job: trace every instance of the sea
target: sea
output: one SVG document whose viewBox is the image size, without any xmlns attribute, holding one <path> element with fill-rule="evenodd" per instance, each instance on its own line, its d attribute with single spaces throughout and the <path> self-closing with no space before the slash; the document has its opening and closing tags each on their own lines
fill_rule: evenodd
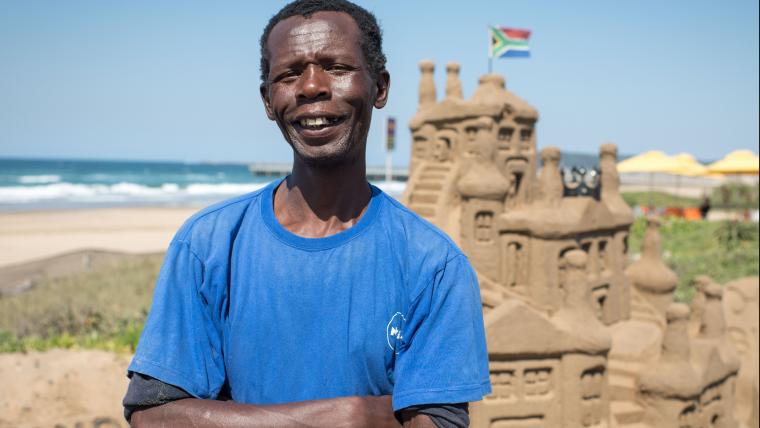
<svg viewBox="0 0 760 428">
<path fill-rule="evenodd" d="M 200 207 L 253 191 L 280 177 L 276 176 L 254 176 L 245 164 L 190 163 L 133 161 L 37 159 L 0 159 L 0 211 L 14 211 L 139 206 Z M 379 182 L 374 184 L 393 196 L 398 198 L 403 192 L 405 182 Z"/>
<path fill-rule="evenodd" d="M 265 176 L 256 176 L 250 172 L 247 164 L 199 163 L 99 160 L 35 159 L 0 159 L 0 211 L 14 211 L 136 206 L 201 207 L 239 195 L 254 191 L 281 177 L 275 175 Z M 569 153 L 563 155 L 563 164 L 595 168 L 597 157 L 592 155 Z M 393 197 L 400 197 L 407 183 L 396 181 L 379 181 L 374 184 Z"/>
</svg>

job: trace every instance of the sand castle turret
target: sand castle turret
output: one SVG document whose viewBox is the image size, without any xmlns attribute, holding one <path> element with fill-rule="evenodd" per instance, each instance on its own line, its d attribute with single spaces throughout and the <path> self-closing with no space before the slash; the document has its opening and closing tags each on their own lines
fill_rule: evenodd
<svg viewBox="0 0 760 428">
<path fill-rule="evenodd" d="M 620 180 L 617 168 L 618 154 L 618 150 L 616 144 L 607 143 L 600 146 L 599 155 L 599 164 L 601 176 L 601 200 L 606 204 L 618 223 L 623 224 L 630 224 L 633 220 L 633 213 L 630 207 L 624 200 L 620 192 Z"/>
<path fill-rule="evenodd" d="M 673 303 L 666 310 L 667 326 L 663 336 L 661 357 L 652 367 L 643 373 L 640 382 L 642 397 L 647 409 L 644 421 L 653 427 L 676 428 L 687 426 L 699 426 L 699 396 L 703 389 L 699 374 L 690 363 L 690 344 L 688 330 L 689 307 L 680 303 Z"/>
<path fill-rule="evenodd" d="M 695 291 L 690 304 L 691 312 L 689 323 L 689 333 L 691 337 L 698 336 L 702 323 L 707 299 L 706 294 L 707 287 L 715 282 L 709 277 L 705 275 L 698 275 L 693 279 L 692 286 L 694 287 Z"/>
<path fill-rule="evenodd" d="M 672 294 L 676 287 L 678 279 L 676 275 L 662 260 L 661 237 L 659 232 L 660 220 L 655 217 L 648 217 L 647 222 L 647 227 L 642 245 L 641 258 L 626 269 L 625 273 L 630 279 L 632 283 L 647 301 L 664 317 L 667 308 L 672 301 Z"/>
<path fill-rule="evenodd" d="M 446 67 L 447 76 L 446 83 L 446 99 L 453 99 L 460 100 L 463 98 L 462 87 L 461 82 L 459 77 L 460 67 L 459 63 L 453 62 L 449 62 Z"/>
<path fill-rule="evenodd" d="M 424 60 L 419 63 L 419 68 L 421 73 L 421 77 L 419 85 L 419 103 L 418 110 L 422 110 L 435 104 L 437 99 L 435 83 L 433 78 L 435 66 L 433 62 L 429 60 Z"/>
<path fill-rule="evenodd" d="M 717 339 L 723 336 L 725 329 L 725 322 L 721 300 L 722 299 L 723 291 L 720 285 L 713 283 L 707 286 L 704 293 L 706 298 L 701 322 L 699 332 L 699 337 L 710 339 Z"/>
<path fill-rule="evenodd" d="M 553 316 L 554 320 L 571 334 L 576 336 L 577 343 L 582 345 L 586 351 L 605 352 L 610 349 L 611 343 L 610 336 L 596 315 L 596 311 L 592 304 L 592 296 L 587 275 L 588 254 L 580 249 L 576 249 L 568 252 L 565 256 L 565 303 Z"/>
<path fill-rule="evenodd" d="M 542 168 L 539 174 L 538 180 L 539 192 L 539 199 L 541 204 L 546 207 L 556 207 L 560 205 L 562 200 L 564 188 L 559 166 L 560 158 L 561 154 L 559 149 L 555 147 L 546 147 L 541 152 Z"/>
</svg>

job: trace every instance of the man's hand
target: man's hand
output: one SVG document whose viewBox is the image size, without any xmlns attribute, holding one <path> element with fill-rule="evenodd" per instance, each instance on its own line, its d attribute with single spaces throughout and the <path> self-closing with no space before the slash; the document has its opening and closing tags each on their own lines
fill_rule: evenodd
<svg viewBox="0 0 760 428">
<path fill-rule="evenodd" d="M 399 428 L 400 426 L 394 416 L 390 396 L 348 397 L 300 402 L 278 405 L 253 405 L 210 400 L 185 399 L 133 412 L 131 420 L 132 427 L 138 428 L 151 427 L 169 428 L 174 427 L 222 427 L 226 428 L 239 427 L 255 428 L 260 427 L 306 427 L 310 428 L 325 427 L 348 427 Z M 404 422 L 404 427 L 434 427 L 431 420 L 423 415 L 417 415 Z M 420 419 L 430 423 L 420 425 Z"/>
</svg>

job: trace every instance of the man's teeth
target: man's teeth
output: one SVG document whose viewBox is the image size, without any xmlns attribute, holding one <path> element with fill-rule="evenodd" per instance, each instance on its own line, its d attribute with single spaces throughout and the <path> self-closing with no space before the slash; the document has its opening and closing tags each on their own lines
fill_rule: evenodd
<svg viewBox="0 0 760 428">
<path fill-rule="evenodd" d="M 337 119 L 329 119 L 325 117 L 321 117 L 317 118 L 309 118 L 300 120 L 300 125 L 303 127 L 313 127 L 327 125 L 333 123 L 337 121 Z"/>
</svg>

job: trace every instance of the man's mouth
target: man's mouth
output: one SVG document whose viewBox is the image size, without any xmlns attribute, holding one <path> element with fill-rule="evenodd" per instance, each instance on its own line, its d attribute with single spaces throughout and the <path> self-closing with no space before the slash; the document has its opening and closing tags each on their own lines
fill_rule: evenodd
<svg viewBox="0 0 760 428">
<path fill-rule="evenodd" d="M 343 121 L 344 117 L 332 117 L 325 116 L 321 117 L 316 117 L 302 118 L 295 122 L 303 129 L 316 131 L 324 129 L 328 127 L 333 126 Z"/>
</svg>

